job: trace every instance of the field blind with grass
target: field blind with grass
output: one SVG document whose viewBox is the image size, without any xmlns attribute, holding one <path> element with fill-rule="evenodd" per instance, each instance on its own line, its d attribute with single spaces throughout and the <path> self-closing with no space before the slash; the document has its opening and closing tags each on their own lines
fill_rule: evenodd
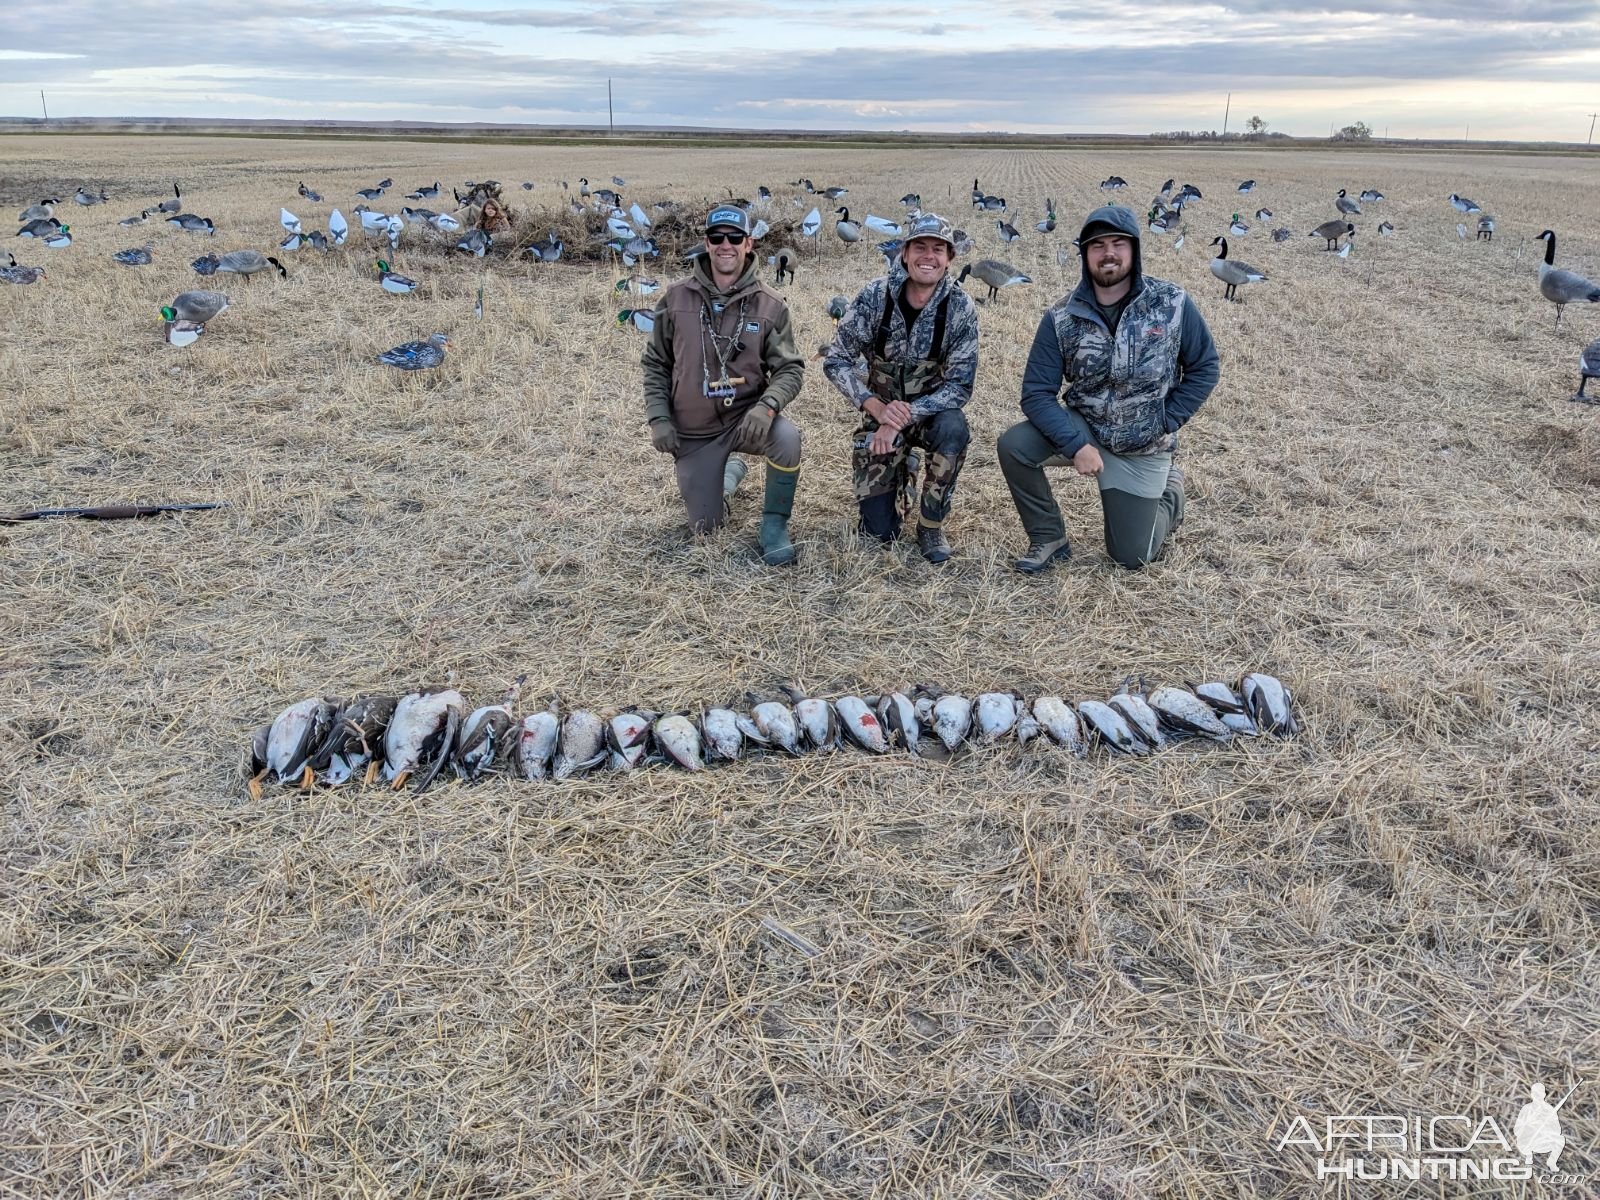
<svg viewBox="0 0 1600 1200">
<path fill-rule="evenodd" d="M 1600 417 L 1568 400 L 1600 310 L 1573 305 L 1558 328 L 1537 284 L 1541 229 L 1558 233 L 1560 264 L 1600 278 L 1595 159 L 1402 153 L 581 148 L 194 138 L 0 138 L 5 205 L 59 195 L 74 244 L 7 243 L 47 279 L 0 289 L 0 506 L 221 500 L 224 510 L 141 521 L 0 526 L 0 805 L 0 1194 L 21 1197 L 1013 1197 L 1592 1196 L 1600 1194 L 1598 755 Z M 852 416 L 813 364 L 792 414 L 806 434 L 793 570 L 764 569 L 754 550 L 761 472 L 753 467 L 727 532 L 696 542 L 642 420 L 638 331 L 617 325 L 622 270 L 575 241 L 557 265 L 502 252 L 572 217 L 559 183 L 618 175 L 627 201 L 705 204 L 771 187 L 774 217 L 796 220 L 794 179 L 847 187 L 851 217 L 895 216 L 909 191 L 1034 279 L 984 306 L 973 446 L 948 529 L 958 557 L 942 569 L 855 541 L 847 459 Z M 1232 677 L 1267 669 L 1295 689 L 1304 730 L 1297 739 L 1178 746 L 1139 762 L 1004 745 L 939 762 L 852 753 L 533 783 L 244 792 L 248 732 L 301 696 L 402 690 L 448 676 L 479 701 L 526 672 L 523 703 L 694 710 L 790 681 L 817 695 L 929 684 L 1103 698 L 1131 675 L 1154 683 Z M 1057 257 L 1114 172 L 1139 213 L 1168 175 L 1201 188 L 1184 237 L 1145 235 L 1145 269 L 1190 288 L 1220 344 L 1222 383 L 1183 435 L 1189 516 L 1166 557 L 1136 574 L 1108 562 L 1090 484 L 1055 473 L 1076 557 L 1038 580 L 1009 569 L 1026 544 L 994 458 L 1040 312 L 1077 282 Z M 503 181 L 515 231 L 481 262 L 409 227 L 390 263 L 422 284 L 411 296 L 385 294 L 359 227 L 340 251 L 282 254 L 289 276 L 200 280 L 188 266 L 201 252 L 276 247 L 282 205 L 312 229 L 386 175 L 388 212 L 419 184 Z M 1493 1119 L 1507 1139 L 1535 1081 L 1560 1098 L 1564 1153 L 1526 1178 L 1369 1183 L 1317 1172 L 1362 1148 L 1319 1152 L 1330 1116 Z M 826 306 L 882 270 L 872 244 L 842 245 L 829 219 L 785 292 L 807 353 L 832 334 Z M 156 308 L 193 286 L 221 287 L 233 302 L 192 348 L 165 345 Z M 1343 261 L 1307 237 L 1342 188 L 1382 190 Z M 1226 304 L 1206 260 L 1235 210 L 1253 229 L 1230 246 L 1271 278 Z M 444 366 L 412 377 L 377 364 L 378 351 L 438 330 L 454 338 Z M 217 235 L 116 223 L 173 193 Z M 1458 238 L 1452 191 L 1498 218 L 1493 242 Z M 976 176 L 1024 235 L 1008 247 L 968 200 Z M 1368 1172 L 1420 1149 L 1386 1141 L 1363 1158 Z M 126 269 L 110 254 L 151 241 L 153 264 Z M 774 922 L 821 948 L 812 958 L 768 931 Z M 112 197 L 92 209 L 70 203 L 79 184 Z M 1516 1153 L 1486 1140 L 1451 1159 Z M 1036 233 L 1050 197 L 1061 227 Z"/>
</svg>

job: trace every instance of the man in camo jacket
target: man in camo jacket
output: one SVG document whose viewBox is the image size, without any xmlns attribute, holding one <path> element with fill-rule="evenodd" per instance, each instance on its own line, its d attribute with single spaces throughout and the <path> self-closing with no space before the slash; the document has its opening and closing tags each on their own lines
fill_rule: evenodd
<svg viewBox="0 0 1600 1200">
<path fill-rule="evenodd" d="M 963 409 L 971 397 L 977 367 L 978 327 L 974 303 L 948 275 L 956 241 L 951 223 L 933 213 L 918 215 L 907 230 L 900 257 L 887 275 L 868 284 L 852 302 L 825 354 L 824 371 L 829 380 L 864 417 L 853 443 L 852 467 L 862 533 L 886 544 L 896 539 L 900 526 L 898 499 L 904 483 L 915 483 L 913 447 L 920 447 L 928 456 L 917 523 L 917 543 L 925 559 L 938 565 L 953 554 L 943 528 L 971 436 Z"/>
<path fill-rule="evenodd" d="M 1084 275 L 1077 288 L 1044 313 L 1024 371 L 1021 406 L 1026 419 L 1001 434 L 997 447 L 1000 464 L 1031 545 L 1015 569 L 1032 575 L 1070 557 L 1071 549 L 1044 468 L 1069 465 L 1098 482 L 1108 554 L 1121 566 L 1137 569 L 1157 556 L 1184 516 L 1184 479 L 1173 463 L 1178 429 L 1193 417 L 1219 380 L 1219 364 L 1214 342 L 1195 304 L 1177 284 L 1142 275 L 1139 224 L 1130 210 L 1110 205 L 1091 212 L 1078 237 Z"/>
</svg>

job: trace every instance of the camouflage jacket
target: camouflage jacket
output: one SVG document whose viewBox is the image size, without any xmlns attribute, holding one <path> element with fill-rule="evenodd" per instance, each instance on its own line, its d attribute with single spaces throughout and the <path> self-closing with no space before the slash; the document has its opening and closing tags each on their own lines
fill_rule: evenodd
<svg viewBox="0 0 1600 1200">
<path fill-rule="evenodd" d="M 1068 457 L 1087 443 L 1076 413 L 1104 448 L 1116 454 L 1172 453 L 1177 447 L 1177 430 L 1197 411 L 1217 382 L 1219 371 L 1216 348 L 1202 317 L 1182 288 L 1168 281 L 1144 277 L 1123 311 L 1114 334 L 1107 330 L 1087 281 L 1044 313 L 1024 374 L 1022 405 L 1025 415 Z"/>
<path fill-rule="evenodd" d="M 944 342 L 944 363 L 941 383 L 911 404 L 913 420 L 922 420 L 944 410 L 963 408 L 970 399 L 976 376 L 979 331 L 975 304 L 947 273 L 937 286 L 909 331 L 895 302 L 884 352 L 888 360 L 928 359 L 934 354 L 932 343 L 938 305 L 948 296 Z M 886 302 L 899 298 L 907 279 L 903 265 L 897 261 L 887 276 L 872 281 L 855 297 L 825 354 L 824 374 L 858 411 L 873 394 L 867 383 L 867 358 L 873 353 Z"/>
</svg>

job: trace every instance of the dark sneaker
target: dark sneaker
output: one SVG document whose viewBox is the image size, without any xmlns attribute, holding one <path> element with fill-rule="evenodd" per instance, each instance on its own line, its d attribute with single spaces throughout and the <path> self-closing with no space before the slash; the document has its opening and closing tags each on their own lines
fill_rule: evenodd
<svg viewBox="0 0 1600 1200">
<path fill-rule="evenodd" d="M 1014 561 L 1014 567 L 1017 571 L 1028 574 L 1039 574 L 1059 562 L 1064 562 L 1070 559 L 1072 553 L 1070 543 L 1066 536 L 1056 540 L 1040 543 L 1032 543 L 1025 555 Z"/>
<path fill-rule="evenodd" d="M 953 552 L 944 534 L 942 527 L 929 526 L 919 524 L 917 528 L 917 541 L 919 550 L 927 561 L 934 564 L 942 564 L 952 557 Z"/>
</svg>

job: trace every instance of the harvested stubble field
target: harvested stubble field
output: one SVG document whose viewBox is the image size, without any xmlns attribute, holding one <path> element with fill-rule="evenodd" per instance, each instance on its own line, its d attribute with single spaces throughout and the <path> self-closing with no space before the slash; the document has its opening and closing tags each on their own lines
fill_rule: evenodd
<svg viewBox="0 0 1600 1200">
<path fill-rule="evenodd" d="M 604 1196 L 1149 1197 L 1359 1195 L 1577 1196 L 1600 1193 L 1596 680 L 1600 670 L 1596 412 L 1566 402 L 1600 313 L 1573 308 L 1557 333 L 1525 237 L 1554 227 L 1564 264 L 1600 276 L 1593 162 L 1472 155 L 597 149 L 178 139 L 0 139 L 7 207 L 103 184 L 113 202 L 70 212 L 74 246 L 11 245 L 48 280 L 0 290 L 3 505 L 224 499 L 229 510 L 142 522 L 30 524 L 0 531 L 4 850 L 0 1192 L 29 1197 Z M 793 412 L 809 439 L 796 519 L 800 566 L 764 570 L 752 550 L 760 470 L 751 471 L 728 534 L 696 544 L 640 419 L 638 333 L 615 326 L 617 269 L 458 259 L 404 242 L 393 266 L 424 281 L 411 297 L 380 291 L 358 229 L 342 253 L 286 255 L 290 277 L 199 283 L 187 264 L 202 251 L 276 245 L 280 203 L 316 228 L 361 185 L 501 178 L 522 223 L 562 203 L 555 180 L 618 176 L 640 202 L 773 191 L 787 213 L 795 177 L 848 186 L 852 216 L 894 215 L 912 190 L 1037 281 L 984 307 L 974 443 L 949 531 L 960 556 L 944 570 L 852 541 L 845 407 L 814 369 Z M 1306 732 L 1294 741 L 1178 747 L 1141 762 L 999 748 L 940 763 L 840 754 L 568 783 L 245 795 L 239 764 L 249 730 L 301 695 L 392 690 L 454 673 L 474 698 L 527 671 L 526 702 L 693 708 L 789 678 L 819 694 L 912 683 L 1103 697 L 1130 673 L 1168 682 L 1260 667 L 1295 687 Z M 1169 174 L 1203 189 L 1183 250 L 1147 235 L 1146 269 L 1192 288 L 1220 343 L 1223 383 L 1184 435 L 1190 514 L 1169 556 L 1137 575 L 1108 564 L 1088 484 L 1055 476 L 1078 554 L 1068 568 L 1028 581 L 1007 568 L 1024 543 L 994 458 L 1040 311 L 1076 281 L 1054 257 L 1114 171 L 1139 210 Z M 1565 1092 L 1563 1181 L 1318 1185 L 1307 1147 L 1277 1148 L 1295 1116 L 1476 1114 L 1507 1131 L 1533 1079 Z M 830 225 L 786 292 L 808 349 L 830 335 L 826 304 L 881 269 L 872 246 L 842 247 Z M 1272 276 L 1230 306 L 1205 268 L 1210 236 L 1265 204 L 1299 236 L 1274 246 L 1257 227 L 1233 251 Z M 163 344 L 155 308 L 192 286 L 221 286 L 233 307 L 187 350 Z M 1305 238 L 1339 187 L 1385 191 L 1343 263 Z M 116 226 L 176 179 L 218 236 Z M 439 329 L 456 344 L 441 370 L 409 378 L 373 362 L 376 351 Z M 1011 201 L 1024 240 L 1004 248 L 966 200 L 972 177 Z M 1493 244 L 1457 241 L 1452 190 L 1500 218 Z M 770 916 L 824 949 L 808 960 L 762 930 Z M 156 263 L 130 271 L 108 257 L 149 237 Z M 1052 238 L 1032 232 L 1049 195 L 1062 215 Z"/>
</svg>

